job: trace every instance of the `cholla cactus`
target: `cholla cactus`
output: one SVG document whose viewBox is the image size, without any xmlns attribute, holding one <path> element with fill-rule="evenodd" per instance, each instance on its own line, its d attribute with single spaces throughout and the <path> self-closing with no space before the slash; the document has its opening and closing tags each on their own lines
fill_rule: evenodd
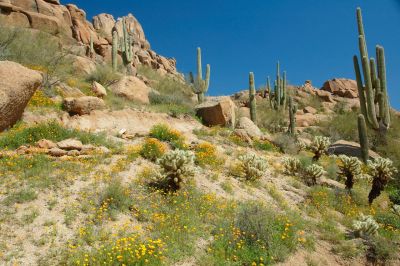
<svg viewBox="0 0 400 266">
<path fill-rule="evenodd" d="M 173 191 L 177 191 L 181 188 L 181 184 L 184 180 L 184 177 L 188 176 L 193 175 L 194 154 L 189 151 L 178 150 L 170 151 L 156 162 L 162 167 L 162 173 L 160 173 L 160 176 L 165 179 L 167 188 Z"/>
<path fill-rule="evenodd" d="M 307 149 L 307 144 L 303 141 L 299 139 L 296 141 L 296 146 L 298 147 L 299 151 L 302 151 Z"/>
<path fill-rule="evenodd" d="M 378 223 L 374 220 L 372 216 L 361 214 L 358 220 L 353 221 L 353 225 L 354 233 L 359 237 L 367 237 L 376 235 L 379 228 L 379 227 Z"/>
<path fill-rule="evenodd" d="M 314 155 L 313 159 L 316 161 L 318 161 L 320 157 L 324 154 L 326 154 L 329 147 L 331 143 L 329 138 L 321 136 L 315 136 L 312 142 L 309 146 L 309 148 L 313 153 L 314 151 Z"/>
<path fill-rule="evenodd" d="M 245 178 L 248 180 L 255 180 L 260 178 L 264 173 L 268 166 L 267 162 L 263 159 L 259 157 L 255 154 L 245 154 L 247 155 L 240 156 L 239 159 L 241 162 L 241 166 L 245 174 Z"/>
<path fill-rule="evenodd" d="M 339 169 L 339 177 L 346 179 L 345 184 L 347 189 L 350 190 L 353 188 L 354 183 L 354 179 L 359 177 L 360 175 L 361 177 L 361 163 L 359 159 L 355 157 L 349 157 L 345 155 L 341 155 L 339 156 L 340 164 L 338 165 Z"/>
<path fill-rule="evenodd" d="M 391 181 L 393 174 L 397 173 L 397 169 L 393 166 L 393 162 L 389 159 L 381 158 L 376 158 L 374 161 L 368 160 L 368 171 L 373 179 L 372 184 L 372 188 L 370 192 L 368 197 L 369 199 L 369 203 L 372 204 L 373 200 L 379 196 L 390 179 Z"/>
<path fill-rule="evenodd" d="M 317 180 L 321 178 L 324 174 L 325 172 L 322 166 L 315 164 L 311 164 L 313 165 L 310 165 L 304 169 L 304 180 L 307 185 L 312 186 L 317 184 Z"/>
<path fill-rule="evenodd" d="M 301 164 L 299 159 L 292 157 L 286 157 L 283 159 L 284 173 L 290 175 L 295 175 L 299 172 L 301 168 Z"/>
</svg>

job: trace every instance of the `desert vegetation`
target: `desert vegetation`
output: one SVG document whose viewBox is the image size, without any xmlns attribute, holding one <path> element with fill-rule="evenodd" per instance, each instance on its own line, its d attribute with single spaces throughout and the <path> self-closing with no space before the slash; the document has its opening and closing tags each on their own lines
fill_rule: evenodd
<svg viewBox="0 0 400 266">
<path fill-rule="evenodd" d="M 139 46 L 129 16 L 114 22 L 111 33 L 92 31 L 87 41 L 80 44 L 84 51 L 76 54 L 72 52 L 76 46 L 62 44 L 60 35 L 11 27 L 1 20 L 0 59 L 18 63 L 30 71 L 40 71 L 44 81 L 34 90 L 18 122 L 10 124 L 0 135 L 0 264 L 9 265 L 261 265 L 281 264 L 292 265 L 348 264 L 361 265 L 398 265 L 400 260 L 400 154 L 398 150 L 400 138 L 400 118 L 389 104 L 383 47 L 377 46 L 377 60 L 368 58 L 361 12 L 358 8 L 357 13 L 362 71 L 358 59 L 354 57 L 357 97 L 350 99 L 310 87 L 290 85 L 278 61 L 273 85 L 268 77 L 264 87 L 256 88 L 254 73 L 250 72 L 248 78 L 249 88 L 229 97 L 208 97 L 212 82 L 210 65 L 203 71 L 201 48 L 197 48 L 196 75 L 190 74 L 186 78 L 176 70 L 172 59 L 165 58 L 148 49 L 144 40 Z M 101 55 L 102 43 L 98 36 L 108 34 L 110 58 Z M 87 72 L 75 69 L 76 58 L 94 66 Z M 351 146 L 350 152 L 339 145 Z"/>
</svg>

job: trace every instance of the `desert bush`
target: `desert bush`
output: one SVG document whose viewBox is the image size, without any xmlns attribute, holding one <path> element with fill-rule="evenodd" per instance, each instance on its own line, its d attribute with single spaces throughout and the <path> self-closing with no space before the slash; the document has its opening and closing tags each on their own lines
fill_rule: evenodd
<svg viewBox="0 0 400 266">
<path fill-rule="evenodd" d="M 361 214 L 359 218 L 353 222 L 353 226 L 354 234 L 358 237 L 367 238 L 376 235 L 378 232 L 379 227 L 378 223 L 374 220 L 372 216 Z"/>
<path fill-rule="evenodd" d="M 264 174 L 268 166 L 267 162 L 263 159 L 255 154 L 247 154 L 245 155 L 239 156 L 240 165 L 242 170 L 244 174 L 244 178 L 249 181 L 253 181 L 258 179 L 262 177 Z"/>
<path fill-rule="evenodd" d="M 240 252 L 244 255 L 237 255 L 244 260 L 242 265 L 248 265 L 253 261 L 247 261 L 252 257 L 243 254 L 252 255 L 263 250 L 255 260 L 258 261 L 260 257 L 264 257 L 265 261 L 263 263 L 269 264 L 267 260 L 278 261 L 282 261 L 292 252 L 296 249 L 297 245 L 306 241 L 301 222 L 299 219 L 280 214 L 274 210 L 266 207 L 258 202 L 244 203 L 239 209 L 235 221 L 236 234 L 237 238 L 231 242 L 233 244 L 240 243 L 241 248 Z"/>
<path fill-rule="evenodd" d="M 286 113 L 285 111 L 285 113 L 281 111 L 273 109 L 271 109 L 270 104 L 268 101 L 264 101 L 259 104 L 257 104 L 257 114 L 258 116 L 257 121 L 258 119 L 257 124 L 260 128 L 264 128 L 268 130 L 269 132 L 274 133 L 278 133 L 285 132 L 287 131 L 288 119 Z"/>
<path fill-rule="evenodd" d="M 287 157 L 283 158 L 284 173 L 286 174 L 295 176 L 296 175 L 301 171 L 301 164 L 300 160 L 294 157 Z"/>
<path fill-rule="evenodd" d="M 31 127 L 29 127 L 21 123 L 18 124 L 8 131 L 0 134 L 0 148 L 9 149 L 15 149 L 23 145 L 29 144 L 32 145 L 42 139 L 46 139 L 58 142 L 59 141 L 70 138 L 77 138 L 85 144 L 93 144 L 110 148 L 115 148 L 116 144 L 108 140 L 104 134 L 94 134 L 72 129 L 63 128 L 59 123 L 53 121 L 51 122 L 38 124 Z"/>
<path fill-rule="evenodd" d="M 389 159 L 379 157 L 372 161 L 369 160 L 367 164 L 368 166 L 368 172 L 373 179 L 372 184 L 372 188 L 368 196 L 369 202 L 372 205 L 373 200 L 379 196 L 384 189 L 387 184 L 393 177 L 393 176 L 398 170 L 393 166 L 393 162 Z"/>
<path fill-rule="evenodd" d="M 224 164 L 222 160 L 218 158 L 217 151 L 216 147 L 212 144 L 208 142 L 204 142 L 199 144 L 194 147 L 195 157 L 195 163 L 201 166 L 209 165 L 215 167 L 220 166 L 218 165 Z"/>
<path fill-rule="evenodd" d="M 331 143 L 329 138 L 321 136 L 315 136 L 312 142 L 309 146 L 309 148 L 314 154 L 313 160 L 318 161 L 322 155 L 326 154 L 329 147 Z"/>
<path fill-rule="evenodd" d="M 350 190 L 353 188 L 354 183 L 355 179 L 360 177 L 361 175 L 361 162 L 358 158 L 354 157 L 349 157 L 345 155 L 341 155 L 337 158 L 339 158 L 340 163 L 338 166 L 340 170 L 339 173 L 339 177 L 340 177 L 346 180 L 345 183 L 347 189 Z"/>
<path fill-rule="evenodd" d="M 152 161 L 155 161 L 163 155 L 164 155 L 167 149 L 166 145 L 158 140 L 159 139 L 151 138 L 147 138 L 143 144 L 140 151 L 141 156 Z"/>
<path fill-rule="evenodd" d="M 310 186 L 316 185 L 318 180 L 319 179 L 323 176 L 325 172 L 322 166 L 316 164 L 312 164 L 305 168 L 303 172 L 303 178 L 306 184 Z"/>
<path fill-rule="evenodd" d="M 181 149 L 187 149 L 184 136 L 178 131 L 170 128 L 170 127 L 164 124 L 157 124 L 152 127 L 150 131 L 150 136 L 159 140 L 167 142 L 174 148 Z"/>
<path fill-rule="evenodd" d="M 400 216 L 400 205 L 395 205 L 391 208 L 393 208 L 393 211 L 396 215 Z"/>
<path fill-rule="evenodd" d="M 122 212 L 128 210 L 132 203 L 131 199 L 129 196 L 129 189 L 122 184 L 120 180 L 114 180 L 104 188 L 99 198 L 98 207 L 105 211 L 108 211 L 112 216 L 116 212 Z"/>
<path fill-rule="evenodd" d="M 120 74 L 114 71 L 113 70 L 111 66 L 107 64 L 97 64 L 95 69 L 85 76 L 86 81 L 91 82 L 95 81 L 99 83 L 104 86 L 108 86 L 116 82 L 121 76 Z"/>
<path fill-rule="evenodd" d="M 42 71 L 44 77 L 43 84 L 46 94 L 53 96 L 54 92 L 50 90 L 52 86 L 59 81 L 64 81 L 65 79 L 73 74 L 72 62 L 68 55 L 68 51 L 64 50 L 58 39 L 42 31 L 33 31 L 25 29 L 6 27 L 0 20 L 0 28 L 2 33 L 0 39 L 0 58 L 3 60 L 8 60 L 16 62 L 36 70 Z"/>
<path fill-rule="evenodd" d="M 186 177 L 193 175 L 194 154 L 189 151 L 178 150 L 174 150 L 168 152 L 160 158 L 156 163 L 161 166 L 161 172 L 158 173 L 157 179 L 159 180 L 159 184 L 163 189 L 171 191 L 175 191 L 179 190 L 184 182 Z"/>
<path fill-rule="evenodd" d="M 257 150 L 270 151 L 274 151 L 276 149 L 274 145 L 268 141 L 266 140 L 255 140 L 253 143 L 254 148 L 259 149 Z"/>
<path fill-rule="evenodd" d="M 280 134 L 279 134 L 274 137 L 274 142 L 280 149 L 283 153 L 294 155 L 299 153 L 299 147 L 295 138 L 288 134 L 284 133 Z"/>
</svg>

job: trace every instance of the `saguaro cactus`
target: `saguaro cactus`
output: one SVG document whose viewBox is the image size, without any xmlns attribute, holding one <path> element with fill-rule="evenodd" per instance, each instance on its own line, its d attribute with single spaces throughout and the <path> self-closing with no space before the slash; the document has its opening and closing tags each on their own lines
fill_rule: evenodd
<svg viewBox="0 0 400 266">
<path fill-rule="evenodd" d="M 289 124 L 288 133 L 292 135 L 293 137 L 296 133 L 295 131 L 296 123 L 296 119 L 297 105 L 294 104 L 293 101 L 292 97 L 289 97 Z"/>
<path fill-rule="evenodd" d="M 268 75 L 267 80 L 266 89 L 264 93 L 264 98 L 268 97 L 267 96 L 267 94 L 270 99 L 271 95 L 271 89 L 270 78 Z"/>
<path fill-rule="evenodd" d="M 202 66 L 201 52 L 201 48 L 199 46 L 197 49 L 197 76 L 196 78 L 192 78 L 192 85 L 194 93 L 197 94 L 198 98 L 198 102 L 201 103 L 204 101 L 204 94 L 208 91 L 210 78 L 210 66 L 211 65 L 207 64 L 206 69 L 206 74 L 205 79 L 203 79 Z"/>
<path fill-rule="evenodd" d="M 283 77 L 280 76 L 280 64 L 278 61 L 277 66 L 277 73 L 275 82 L 274 87 L 274 94 L 272 98 L 270 95 L 270 103 L 272 108 L 276 110 L 278 110 L 282 107 L 286 108 L 286 101 L 287 97 L 286 92 L 286 87 L 287 83 L 286 78 L 286 74 L 285 70 L 283 73 Z"/>
<path fill-rule="evenodd" d="M 358 36 L 362 68 L 362 75 L 361 72 L 358 57 L 355 55 L 353 59 L 357 83 L 358 87 L 361 111 L 369 125 L 376 130 L 386 131 L 390 126 L 390 106 L 388 98 L 386 76 L 386 71 L 384 49 L 382 46 L 376 45 L 376 60 L 368 57 L 368 53 L 362 17 L 361 9 L 357 7 L 357 18 L 359 37 Z"/>
<path fill-rule="evenodd" d="M 358 126 L 359 140 L 361 148 L 361 153 L 362 161 L 366 164 L 369 158 L 369 146 L 367 132 L 367 128 L 365 120 L 364 115 L 360 114 L 358 117 Z"/>
<path fill-rule="evenodd" d="M 131 75 L 133 74 L 133 68 L 132 63 L 133 59 L 132 40 L 132 38 L 127 29 L 127 23 L 125 18 L 124 17 L 122 23 L 123 31 L 123 35 L 121 45 L 122 57 L 128 74 Z"/>
<path fill-rule="evenodd" d="M 250 72 L 249 75 L 249 95 L 250 111 L 250 115 L 251 119 L 255 124 L 256 122 L 256 97 L 255 99 L 256 93 L 254 81 L 254 76 L 253 72 Z"/>
<path fill-rule="evenodd" d="M 116 72 L 118 68 L 118 45 L 119 47 L 118 38 L 118 32 L 114 29 L 112 33 L 112 63 L 113 71 Z"/>
</svg>

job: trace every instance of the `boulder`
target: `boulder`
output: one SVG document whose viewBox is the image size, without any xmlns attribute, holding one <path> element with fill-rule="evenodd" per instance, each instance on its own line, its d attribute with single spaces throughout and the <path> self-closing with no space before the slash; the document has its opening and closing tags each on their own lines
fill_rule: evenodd
<svg viewBox="0 0 400 266">
<path fill-rule="evenodd" d="M 82 150 L 83 145 L 81 141 L 74 139 L 68 139 L 61 141 L 57 143 L 58 148 L 59 148 L 66 151 L 76 150 L 78 151 Z"/>
<path fill-rule="evenodd" d="M 80 73 L 89 74 L 93 72 L 96 68 L 96 64 L 91 60 L 88 58 L 81 56 L 72 55 L 68 55 L 69 59 L 70 57 L 72 61 L 72 65 L 76 73 Z"/>
<path fill-rule="evenodd" d="M 53 147 L 55 148 L 51 148 L 48 152 L 49 155 L 52 156 L 57 157 L 61 157 L 67 155 L 68 152 L 65 150 L 61 149 L 57 147 Z"/>
<path fill-rule="evenodd" d="M 21 117 L 27 104 L 37 89 L 38 89 L 42 82 L 42 76 L 37 71 L 31 70 L 17 63 L 8 61 L 0 61 L 0 131 L 2 131 L 9 127 L 14 125 Z"/>
<path fill-rule="evenodd" d="M 82 97 L 86 95 L 82 92 L 82 91 L 77 88 L 73 87 L 71 87 L 63 83 L 59 83 L 57 86 L 58 91 L 61 95 L 61 96 L 65 98 L 72 97 Z"/>
<path fill-rule="evenodd" d="M 332 144 L 331 145 L 328 150 L 329 155 L 330 154 L 339 155 L 343 154 L 348 156 L 362 158 L 361 153 L 361 148 L 359 143 L 348 141 L 343 140 L 339 140 Z M 377 153 L 371 150 L 369 150 L 369 156 L 374 159 L 380 157 Z"/>
<path fill-rule="evenodd" d="M 304 113 L 316 114 L 317 112 L 318 111 L 314 108 L 310 106 L 308 106 L 303 109 Z"/>
<path fill-rule="evenodd" d="M 102 13 L 93 17 L 93 25 L 95 29 L 99 32 L 101 32 L 102 36 L 107 40 L 109 44 L 112 44 L 112 32 L 115 24 L 115 20 L 113 16 L 109 14 Z"/>
<path fill-rule="evenodd" d="M 95 81 L 93 81 L 92 86 L 92 88 L 91 86 L 93 92 L 97 97 L 102 98 L 106 96 L 107 96 L 107 92 L 105 88 L 102 85 Z"/>
<path fill-rule="evenodd" d="M 106 106 L 103 100 L 96 97 L 90 96 L 82 96 L 84 97 L 74 98 L 65 98 L 63 102 L 64 109 L 71 115 L 86 115 L 91 113 L 92 111 L 97 110 L 101 110 L 106 109 Z"/>
<path fill-rule="evenodd" d="M 195 107 L 196 111 L 196 115 L 201 118 L 204 124 L 208 126 L 234 126 L 235 120 L 235 105 L 229 97 L 219 97 L 212 100 L 207 101 Z"/>
<path fill-rule="evenodd" d="M 145 104 L 149 104 L 150 102 L 149 97 L 149 93 L 153 90 L 147 86 L 143 81 L 136 77 L 132 76 L 124 76 L 117 82 L 108 87 L 112 92 L 118 96 L 126 98 L 126 99 L 136 101 Z"/>
<path fill-rule="evenodd" d="M 331 93 L 327 91 L 321 90 L 316 90 L 316 95 L 320 98 L 325 102 L 329 102 L 333 103 L 336 101 L 334 101 Z"/>
<path fill-rule="evenodd" d="M 237 135 L 243 135 L 243 131 L 244 132 L 252 139 L 261 139 L 265 136 L 264 135 L 258 127 L 259 126 L 255 125 L 253 121 L 246 117 L 242 117 L 240 118 L 239 119 L 235 130 L 237 133 Z"/>
<path fill-rule="evenodd" d="M 238 111 L 238 115 L 239 119 L 241 117 L 245 117 L 250 118 L 251 114 L 250 116 L 250 108 L 246 107 L 240 107 Z"/>
<path fill-rule="evenodd" d="M 58 147 L 56 146 L 58 145 L 53 142 L 49 140 L 45 139 L 43 139 L 39 140 L 36 144 L 39 148 L 47 149 L 51 149 L 55 147 Z"/>
<path fill-rule="evenodd" d="M 341 97 L 353 99 L 354 98 L 358 98 L 358 89 L 357 84 L 355 80 L 347 79 L 333 79 L 325 82 L 321 90 L 327 91 L 333 94 Z"/>
</svg>

